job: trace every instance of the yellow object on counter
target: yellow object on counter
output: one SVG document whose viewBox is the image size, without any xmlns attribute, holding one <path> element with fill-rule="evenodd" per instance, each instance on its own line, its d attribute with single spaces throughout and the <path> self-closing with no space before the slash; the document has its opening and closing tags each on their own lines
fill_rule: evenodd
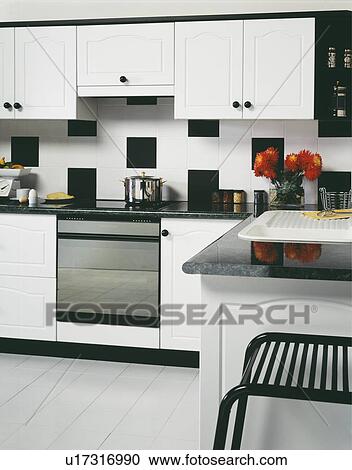
<svg viewBox="0 0 352 470">
<path fill-rule="evenodd" d="M 46 196 L 46 199 L 51 200 L 59 200 L 70 199 L 74 199 L 74 196 L 66 194 L 67 193 L 61 192 L 57 192 L 55 193 L 51 193 Z"/>
<path fill-rule="evenodd" d="M 314 211 L 304 212 L 303 215 L 312 219 L 317 220 L 332 220 L 345 219 L 351 217 L 352 217 L 352 209 L 335 209 L 333 215 L 320 215 L 322 211 Z"/>
</svg>

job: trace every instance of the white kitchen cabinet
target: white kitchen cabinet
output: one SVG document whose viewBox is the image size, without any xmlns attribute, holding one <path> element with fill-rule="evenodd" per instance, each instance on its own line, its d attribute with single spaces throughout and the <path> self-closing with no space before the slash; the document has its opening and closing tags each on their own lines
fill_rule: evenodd
<svg viewBox="0 0 352 470">
<path fill-rule="evenodd" d="M 0 275 L 0 337 L 43 340 L 52 341 L 56 341 L 56 322 L 55 318 L 56 288 L 56 279 L 52 278 L 41 278 L 14 276 L 8 276 Z"/>
<path fill-rule="evenodd" d="M 0 119 L 82 119 L 89 120 L 94 119 L 95 109 L 91 102 L 77 98 L 76 58 L 76 26 L 61 27 L 50 26 L 46 27 L 0 28 Z"/>
<path fill-rule="evenodd" d="M 21 105 L 20 109 L 15 109 L 15 115 L 17 119 L 39 118 L 72 119 L 76 118 L 76 107 L 77 103 L 76 92 L 76 26 L 64 27 L 47 27 L 15 28 L 15 101 Z"/>
<path fill-rule="evenodd" d="M 168 236 L 161 236 L 161 348 L 179 350 L 192 350 L 196 351 L 200 349 L 200 325 L 187 324 L 178 320 L 175 314 L 175 321 L 171 321 L 170 316 L 167 312 L 166 306 L 174 306 L 176 311 L 180 310 L 185 315 L 188 306 L 201 304 L 201 282 L 200 275 L 188 275 L 182 271 L 182 265 L 188 260 L 240 222 L 240 220 L 220 220 L 162 219 L 161 224 L 161 230 L 167 230 Z"/>
<path fill-rule="evenodd" d="M 56 278 L 56 216 L 47 215 L 25 214 L 0 214 L 0 275 L 23 276 Z"/>
<path fill-rule="evenodd" d="M 243 103 L 251 104 L 250 108 L 243 106 L 243 117 L 251 119 L 265 118 L 272 119 L 314 119 L 314 59 L 315 37 L 315 18 L 290 18 L 284 19 L 249 20 L 244 22 Z"/>
<path fill-rule="evenodd" d="M 12 106 L 14 102 L 14 28 L 0 28 L 0 105 L 0 119 L 3 118 L 9 119 L 13 118 L 14 114 L 12 111 Z"/>
<path fill-rule="evenodd" d="M 175 118 L 216 119 L 314 119 L 314 62 L 315 22 L 314 18 L 292 18 L 286 19 L 186 22 L 176 24 L 175 35 L 176 58 L 175 73 Z"/>
<path fill-rule="evenodd" d="M 218 21 L 184 22 L 175 24 L 175 118 L 189 118 L 210 119 L 223 118 L 235 119 L 242 118 L 242 67 L 243 41 L 243 20 L 236 21 Z M 234 107 L 234 103 L 238 101 L 239 107 Z"/>
<path fill-rule="evenodd" d="M 165 85 L 165 94 L 173 94 L 174 74 L 174 23 L 153 23 L 149 24 L 131 24 L 78 26 L 78 83 L 80 96 L 127 96 L 137 94 L 162 94 L 162 90 Z"/>
</svg>

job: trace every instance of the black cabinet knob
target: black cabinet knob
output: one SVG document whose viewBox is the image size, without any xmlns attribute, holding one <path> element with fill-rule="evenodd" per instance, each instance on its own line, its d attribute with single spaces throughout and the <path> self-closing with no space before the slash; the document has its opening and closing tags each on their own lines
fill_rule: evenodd
<svg viewBox="0 0 352 470">
<path fill-rule="evenodd" d="M 7 109 L 11 109 L 12 107 L 12 106 L 9 102 L 5 102 L 3 105 L 4 108 Z"/>
<path fill-rule="evenodd" d="M 19 103 L 17 102 L 15 102 L 13 106 L 14 106 L 15 109 L 21 109 L 22 107 L 23 106 Z"/>
<path fill-rule="evenodd" d="M 164 237 L 168 236 L 169 235 L 169 231 L 165 229 L 161 231 L 161 235 Z"/>
<path fill-rule="evenodd" d="M 128 80 L 126 76 L 120 76 L 120 82 L 123 83 L 127 82 Z"/>
<path fill-rule="evenodd" d="M 233 107 L 236 108 L 240 107 L 240 103 L 238 101 L 234 101 L 233 103 Z"/>
<path fill-rule="evenodd" d="M 253 104 L 249 101 L 247 101 L 244 103 L 244 107 L 246 108 L 250 108 L 252 105 Z"/>
</svg>

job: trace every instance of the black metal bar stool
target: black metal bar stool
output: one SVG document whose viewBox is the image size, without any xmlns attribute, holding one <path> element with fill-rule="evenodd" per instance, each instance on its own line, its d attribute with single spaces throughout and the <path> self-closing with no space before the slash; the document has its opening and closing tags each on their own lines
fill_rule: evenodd
<svg viewBox="0 0 352 470">
<path fill-rule="evenodd" d="M 242 378 L 240 384 L 229 391 L 222 400 L 220 405 L 214 444 L 214 449 L 225 449 L 230 416 L 233 405 L 238 401 L 232 438 L 231 449 L 240 449 L 246 412 L 248 396 L 261 396 L 294 399 L 343 404 L 352 404 L 352 394 L 348 376 L 349 364 L 349 350 L 352 346 L 352 338 L 331 336 L 276 333 L 264 333 L 253 339 L 248 346 L 246 351 Z"/>
</svg>

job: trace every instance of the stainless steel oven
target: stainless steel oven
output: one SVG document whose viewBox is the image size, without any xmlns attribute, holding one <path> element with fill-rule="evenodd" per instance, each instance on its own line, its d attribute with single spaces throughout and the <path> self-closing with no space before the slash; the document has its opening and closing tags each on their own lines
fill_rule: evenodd
<svg viewBox="0 0 352 470">
<path fill-rule="evenodd" d="M 90 220 L 67 218 L 58 222 L 58 276 L 57 331 L 58 340 L 62 341 L 147 347 L 159 347 L 159 239 L 160 225 L 158 221 L 144 217 L 140 219 L 124 221 Z"/>
</svg>

